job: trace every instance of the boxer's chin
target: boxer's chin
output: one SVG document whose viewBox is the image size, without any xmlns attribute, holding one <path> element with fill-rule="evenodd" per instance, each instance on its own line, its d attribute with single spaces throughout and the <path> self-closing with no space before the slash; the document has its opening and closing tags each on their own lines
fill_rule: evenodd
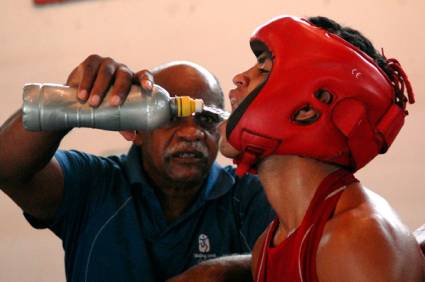
<svg viewBox="0 0 425 282">
<path fill-rule="evenodd" d="M 235 159 L 241 153 L 231 145 L 228 141 L 226 135 L 226 131 L 227 121 L 223 121 L 219 126 L 220 137 L 219 142 L 219 147 L 220 153 L 224 156 L 228 158 Z"/>
<path fill-rule="evenodd" d="M 228 158 L 234 159 L 235 158 L 241 153 L 231 145 L 223 135 L 221 135 L 219 142 L 219 149 L 222 155 Z"/>
</svg>

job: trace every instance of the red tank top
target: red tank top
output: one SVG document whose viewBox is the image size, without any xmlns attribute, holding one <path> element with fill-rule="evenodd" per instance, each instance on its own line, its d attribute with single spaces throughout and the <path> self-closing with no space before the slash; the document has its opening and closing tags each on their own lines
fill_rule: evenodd
<svg viewBox="0 0 425 282">
<path fill-rule="evenodd" d="M 317 189 L 302 221 L 299 227 L 282 242 L 278 246 L 272 247 L 272 240 L 279 224 L 278 217 L 269 225 L 261 252 L 258 259 L 256 274 L 256 282 L 303 282 L 318 282 L 316 270 L 316 256 L 317 250 L 325 224 L 332 217 L 339 199 L 346 186 L 357 181 L 352 174 L 344 170 L 338 170 L 325 178 Z"/>
</svg>

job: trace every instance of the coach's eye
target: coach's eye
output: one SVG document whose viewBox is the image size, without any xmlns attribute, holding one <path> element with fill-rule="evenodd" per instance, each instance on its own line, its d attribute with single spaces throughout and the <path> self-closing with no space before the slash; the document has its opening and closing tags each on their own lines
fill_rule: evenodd
<svg viewBox="0 0 425 282">
<path fill-rule="evenodd" d="M 219 115 L 210 113 L 203 113 L 199 114 L 196 114 L 195 117 L 196 122 L 203 128 L 205 129 L 209 129 L 216 128 L 217 126 L 221 121 Z"/>
<path fill-rule="evenodd" d="M 182 118 L 177 116 L 171 116 L 173 117 L 169 120 L 170 121 L 166 123 L 160 128 L 171 128 L 175 126 L 180 123 L 180 122 Z"/>
</svg>

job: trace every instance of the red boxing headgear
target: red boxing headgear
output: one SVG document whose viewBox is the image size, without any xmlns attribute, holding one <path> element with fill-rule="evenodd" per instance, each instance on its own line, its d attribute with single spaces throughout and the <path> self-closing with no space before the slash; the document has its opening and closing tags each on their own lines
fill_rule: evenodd
<svg viewBox="0 0 425 282">
<path fill-rule="evenodd" d="M 238 161 L 237 175 L 242 175 L 257 164 L 259 160 L 271 155 L 295 155 L 312 158 L 346 167 L 354 171 L 358 170 L 380 153 L 384 153 L 392 143 L 402 126 L 406 114 L 405 107 L 407 100 L 404 94 L 404 86 L 407 87 L 410 103 L 414 102 L 413 94 L 407 77 L 396 60 L 388 59 L 388 66 L 393 75 L 390 79 L 369 56 L 341 38 L 300 18 L 286 16 L 274 19 L 259 27 L 251 36 L 251 47 L 256 54 L 266 50 L 272 54 L 273 65 L 267 81 L 247 96 L 229 118 L 226 132 L 229 142 L 242 153 Z M 295 114 L 305 107 L 313 108 L 318 114 L 318 119 L 308 125 L 295 121 Z M 331 102 L 321 102 L 319 96 L 324 90 L 332 95 Z"/>
</svg>

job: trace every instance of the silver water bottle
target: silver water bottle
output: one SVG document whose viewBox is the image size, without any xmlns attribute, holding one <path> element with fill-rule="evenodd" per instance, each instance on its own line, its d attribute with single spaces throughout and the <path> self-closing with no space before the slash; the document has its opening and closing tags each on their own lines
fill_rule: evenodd
<svg viewBox="0 0 425 282">
<path fill-rule="evenodd" d="M 23 124 L 26 129 L 32 131 L 45 131 L 67 129 L 75 127 L 82 127 L 95 128 L 114 131 L 127 130 L 148 130 L 156 128 L 167 123 L 174 117 L 186 117 L 203 110 L 203 100 L 193 99 L 187 96 L 171 97 L 166 90 L 157 85 L 153 86 L 152 94 L 144 94 L 139 86 L 133 85 L 124 103 L 120 106 L 111 106 L 108 102 L 109 89 L 104 100 L 98 107 L 94 108 L 80 101 L 77 97 L 77 88 L 56 84 L 47 84 L 33 83 L 24 85 L 23 94 Z"/>
</svg>

